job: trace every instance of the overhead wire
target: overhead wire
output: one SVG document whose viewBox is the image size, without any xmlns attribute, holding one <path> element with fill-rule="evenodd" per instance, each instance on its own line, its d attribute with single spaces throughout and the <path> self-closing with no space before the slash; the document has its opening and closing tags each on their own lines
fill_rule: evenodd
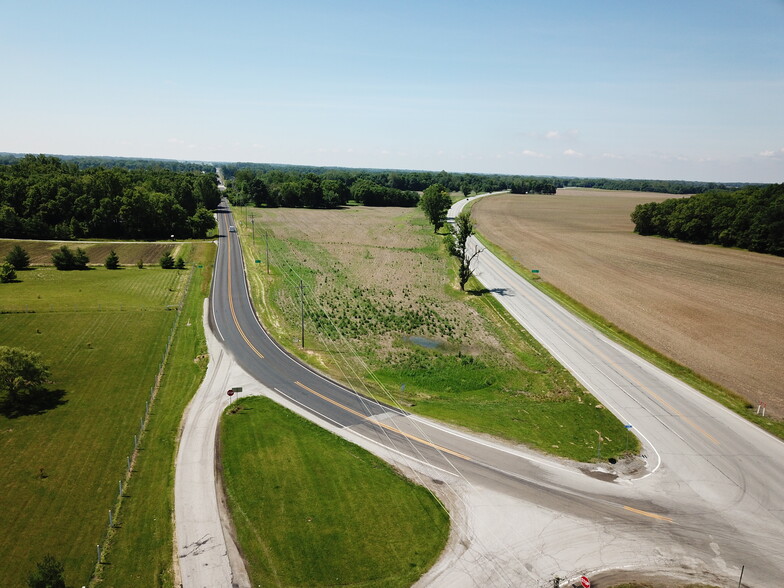
<svg viewBox="0 0 784 588">
<path fill-rule="evenodd" d="M 367 403 L 371 401 L 381 409 L 387 404 L 401 411 L 405 414 L 407 410 L 401 406 L 398 400 L 377 377 L 353 343 L 336 323 L 331 313 L 317 301 L 314 289 L 299 270 L 291 262 L 288 256 L 273 246 L 268 253 L 274 259 L 277 267 L 289 269 L 280 273 L 293 289 L 299 290 L 300 286 L 296 281 L 301 280 L 303 291 L 306 286 L 311 296 L 303 297 L 303 308 L 307 308 L 307 314 L 312 322 L 315 311 L 319 311 L 326 317 L 334 331 L 338 334 L 340 340 L 357 360 L 367 377 L 375 383 L 388 401 L 382 402 L 369 387 L 358 372 L 353 362 L 346 359 L 343 352 L 337 346 L 335 342 L 317 331 L 320 342 L 345 380 L 362 390 L 362 394 L 350 389 L 364 406 L 369 416 L 373 414 L 372 407 Z M 402 441 L 407 444 L 419 461 L 432 467 L 436 467 L 427 456 L 423 454 L 419 444 L 405 436 Z M 442 459 L 450 466 L 454 475 L 461 479 L 474 490 L 475 485 L 463 475 L 450 456 L 439 450 Z M 418 421 L 412 419 L 411 423 L 420 436 L 430 442 L 429 436 L 422 428 Z M 456 491 L 447 480 L 443 480 L 457 499 L 463 504 L 464 508 L 468 506 L 460 492 Z M 427 483 L 423 480 L 417 467 L 407 464 L 414 474 L 418 482 L 427 488 Z M 523 567 L 523 562 L 505 544 L 504 548 L 508 555 Z M 396 445 L 386 429 L 378 427 L 393 449 Z M 412 457 L 398 450 L 397 451 L 406 461 Z M 516 581 L 509 578 L 504 578 L 509 585 L 515 585 Z M 441 500 L 433 493 L 443 509 L 448 510 Z M 481 539 L 475 536 L 473 540 L 486 547 Z M 506 576 L 505 569 L 501 566 L 497 571 Z M 346 372 L 346 368 L 350 371 L 353 379 Z M 309 273 L 315 271 L 308 269 Z M 278 240 L 273 238 L 273 243 Z"/>
</svg>

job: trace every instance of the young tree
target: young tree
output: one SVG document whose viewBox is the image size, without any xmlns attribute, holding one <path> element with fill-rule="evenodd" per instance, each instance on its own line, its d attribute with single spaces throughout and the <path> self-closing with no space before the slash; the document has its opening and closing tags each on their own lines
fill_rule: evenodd
<svg viewBox="0 0 784 588">
<path fill-rule="evenodd" d="M 66 588 L 64 577 L 64 565 L 60 562 L 50 555 L 46 555 L 41 562 L 36 563 L 37 570 L 29 576 L 27 580 L 27 586 L 30 588 Z"/>
<path fill-rule="evenodd" d="M 104 265 L 107 269 L 113 270 L 119 268 L 119 258 L 115 251 L 112 249 L 110 253 L 105 260 Z"/>
<path fill-rule="evenodd" d="M 469 252 L 467 245 L 467 240 L 474 232 L 474 225 L 470 215 L 470 211 L 464 210 L 455 218 L 455 236 L 454 253 L 458 258 L 460 265 L 458 269 L 458 277 L 461 290 L 464 290 L 465 285 L 473 274 L 473 270 L 471 264 L 474 259 L 482 250 L 477 245 L 474 250 Z"/>
<path fill-rule="evenodd" d="M 75 253 L 69 249 L 66 245 L 62 245 L 58 251 L 52 254 L 52 260 L 57 270 L 67 271 L 74 270 L 86 270 L 89 258 L 83 249 L 77 248 Z"/>
<path fill-rule="evenodd" d="M 160 259 L 160 264 L 161 268 L 166 269 L 173 269 L 175 265 L 175 261 L 171 253 L 167 251 Z"/>
<path fill-rule="evenodd" d="M 144 263 L 143 259 L 140 258 L 137 262 L 137 267 L 140 269 L 144 269 Z"/>
<path fill-rule="evenodd" d="M 185 264 L 184 259 L 180 256 L 178 256 L 175 263 L 175 269 L 176 269 L 180 270 L 185 269 Z"/>
<path fill-rule="evenodd" d="M 434 227 L 434 232 L 438 232 L 445 222 L 446 214 L 452 203 L 448 192 L 444 186 L 440 184 L 433 184 L 424 190 L 419 203 L 429 221 Z"/>
<path fill-rule="evenodd" d="M 52 262 L 57 270 L 66 271 L 73 269 L 74 261 L 74 256 L 72 251 L 66 245 L 62 245 L 59 250 L 52 254 Z"/>
<path fill-rule="evenodd" d="M 29 256 L 25 249 L 17 244 L 10 250 L 5 259 L 9 263 L 10 263 L 13 267 L 17 271 L 29 268 L 30 262 Z"/>
<path fill-rule="evenodd" d="M 12 282 L 16 280 L 16 271 L 11 263 L 6 261 L 0 265 L 0 283 L 8 283 Z"/>
<path fill-rule="evenodd" d="M 29 398 L 45 390 L 44 386 L 50 374 L 49 368 L 44 363 L 40 354 L 22 349 L 4 346 L 0 346 L 0 403 L 6 408 L 14 409 L 19 407 Z"/>
</svg>

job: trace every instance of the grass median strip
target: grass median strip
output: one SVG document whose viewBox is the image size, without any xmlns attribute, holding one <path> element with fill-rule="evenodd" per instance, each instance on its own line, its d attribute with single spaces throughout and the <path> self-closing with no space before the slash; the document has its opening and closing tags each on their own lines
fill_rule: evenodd
<svg viewBox="0 0 784 588">
<path fill-rule="evenodd" d="M 221 459 L 228 502 L 253 584 L 268 586 L 347 586 L 380 587 L 409 586 L 433 564 L 446 543 L 449 527 L 448 515 L 436 499 L 425 489 L 406 480 L 378 458 L 264 398 L 247 398 L 228 409 L 221 422 Z"/>
</svg>

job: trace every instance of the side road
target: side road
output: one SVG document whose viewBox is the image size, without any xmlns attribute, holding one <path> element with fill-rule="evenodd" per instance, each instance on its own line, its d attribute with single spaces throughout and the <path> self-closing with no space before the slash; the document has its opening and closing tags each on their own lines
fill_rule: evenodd
<svg viewBox="0 0 784 588">
<path fill-rule="evenodd" d="M 221 414 L 231 399 L 226 393 L 230 387 L 243 386 L 243 393 L 262 393 L 262 386 L 250 378 L 218 344 L 205 318 L 204 326 L 210 360 L 205 379 L 186 410 L 181 427 L 182 431 L 176 463 L 175 482 L 176 569 L 179 564 L 181 586 L 187 588 L 203 588 L 223 587 L 250 588 L 250 582 L 243 562 L 231 533 L 229 519 L 216 471 L 216 453 L 217 429 Z M 204 317 L 208 316 L 206 299 Z"/>
</svg>

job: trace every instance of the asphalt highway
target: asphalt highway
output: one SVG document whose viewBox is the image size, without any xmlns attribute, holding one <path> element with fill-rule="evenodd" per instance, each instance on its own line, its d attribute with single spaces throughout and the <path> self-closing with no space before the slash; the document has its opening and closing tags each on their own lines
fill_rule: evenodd
<svg viewBox="0 0 784 588">
<path fill-rule="evenodd" d="M 484 561 L 481 566 L 497 569 L 486 581 L 500 585 L 545 585 L 556 571 L 573 572 L 601 559 L 603 567 L 617 567 L 662 561 L 646 555 L 648 550 L 699 573 L 709 568 L 716 578 L 731 580 L 745 565 L 744 586 L 769 586 L 774 578 L 784 577 L 784 444 L 609 341 L 566 312 L 484 250 L 477 258 L 476 275 L 518 321 L 576 376 L 578 380 L 637 434 L 643 442 L 647 465 L 638 476 L 618 476 L 610 468 L 579 468 L 435 423 L 348 390 L 298 362 L 272 340 L 260 324 L 250 301 L 238 235 L 228 229 L 234 224 L 225 200 L 218 214 L 220 233 L 209 315 L 212 334 L 242 370 L 287 402 L 330 428 L 346 431 L 365 444 L 379 447 L 424 472 L 437 483 L 456 481 L 470 485 L 474 491 L 534 505 L 550 517 L 564 517 L 580 543 L 564 555 L 540 554 L 542 561 L 522 561 L 530 555 L 506 542 L 497 548 L 512 566 Z M 424 581 L 433 585 L 478 584 L 476 572 L 455 580 L 458 571 L 444 568 Z M 570 541 L 566 537 L 552 537 L 547 544 L 540 530 L 536 549 L 554 552 Z M 611 535 L 619 544 L 647 551 L 620 549 L 615 553 L 602 553 L 602 543 Z M 508 537 L 523 536 L 522 530 L 511 529 Z M 210 585 L 195 579 L 185 586 Z M 586 545 L 583 537 L 594 538 Z"/>
</svg>

